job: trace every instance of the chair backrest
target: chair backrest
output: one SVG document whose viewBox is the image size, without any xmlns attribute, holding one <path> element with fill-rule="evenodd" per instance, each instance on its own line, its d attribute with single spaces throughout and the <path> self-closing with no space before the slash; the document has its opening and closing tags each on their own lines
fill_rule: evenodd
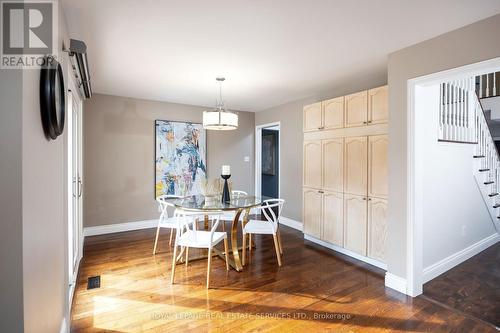
<svg viewBox="0 0 500 333">
<path fill-rule="evenodd" d="M 248 196 L 247 192 L 239 190 L 235 190 L 231 191 L 231 196 L 234 198 L 238 198 Z"/>
<path fill-rule="evenodd" d="M 262 211 L 265 217 L 269 222 L 273 223 L 274 228 L 276 229 L 278 227 L 279 219 L 281 215 L 285 200 L 283 199 L 267 199 L 269 200 L 264 200 L 260 208 Z M 277 208 L 277 212 L 275 212 L 274 208 Z"/>
<path fill-rule="evenodd" d="M 195 222 L 194 224 L 192 219 L 189 218 L 193 216 L 193 212 L 189 212 L 181 210 L 182 209 L 177 209 L 174 214 L 177 219 L 178 226 L 177 227 L 177 239 L 185 233 L 191 231 L 193 234 L 194 241 L 196 241 L 197 233 L 197 227 Z M 211 235 L 211 240 L 213 239 L 213 235 L 215 231 L 216 231 L 220 221 L 220 216 L 222 213 L 222 211 L 211 211 L 209 215 L 210 215 L 212 222 L 210 231 Z M 207 213 L 202 211 L 198 213 L 202 215 Z"/>
<path fill-rule="evenodd" d="M 160 219 L 161 220 L 169 217 L 168 212 L 168 207 L 176 207 L 171 203 L 166 200 L 172 199 L 175 199 L 182 198 L 181 196 L 171 195 L 161 195 L 156 198 L 156 201 L 159 203 Z"/>
</svg>

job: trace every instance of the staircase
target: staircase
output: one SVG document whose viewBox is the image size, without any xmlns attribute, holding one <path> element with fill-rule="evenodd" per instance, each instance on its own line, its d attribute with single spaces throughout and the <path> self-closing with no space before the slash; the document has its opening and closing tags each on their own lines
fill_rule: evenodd
<svg viewBox="0 0 500 333">
<path fill-rule="evenodd" d="M 438 141 L 451 142 L 474 145 L 473 163 L 474 167 L 473 171 L 476 181 L 484 199 L 497 231 L 500 231 L 500 157 L 488 124 L 481 101 L 483 99 L 495 97 L 500 98 L 500 72 L 496 72 L 479 76 L 446 82 L 440 85 L 439 131 Z"/>
</svg>

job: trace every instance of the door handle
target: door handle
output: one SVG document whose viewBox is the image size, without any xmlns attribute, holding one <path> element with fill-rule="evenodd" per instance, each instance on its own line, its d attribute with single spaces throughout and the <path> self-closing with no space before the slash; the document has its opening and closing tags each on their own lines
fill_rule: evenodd
<svg viewBox="0 0 500 333">
<path fill-rule="evenodd" d="M 72 195 L 75 199 L 76 198 L 75 189 L 76 180 L 74 179 L 73 178 L 72 185 Z"/>
<path fill-rule="evenodd" d="M 82 195 L 82 186 L 83 188 L 82 182 L 80 177 L 79 176 L 78 183 L 78 197 L 81 197 Z"/>
</svg>

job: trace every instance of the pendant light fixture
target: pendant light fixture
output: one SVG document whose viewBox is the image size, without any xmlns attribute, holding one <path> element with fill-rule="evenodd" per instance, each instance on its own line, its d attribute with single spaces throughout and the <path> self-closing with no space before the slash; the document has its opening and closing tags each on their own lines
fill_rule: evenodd
<svg viewBox="0 0 500 333">
<path fill-rule="evenodd" d="M 215 78 L 219 84 L 219 99 L 216 103 L 216 108 L 212 110 L 206 111 L 203 112 L 203 128 L 210 130 L 233 130 L 238 128 L 238 116 L 236 113 L 228 111 L 225 106 L 222 96 L 222 83 L 226 79 L 222 77 Z"/>
</svg>

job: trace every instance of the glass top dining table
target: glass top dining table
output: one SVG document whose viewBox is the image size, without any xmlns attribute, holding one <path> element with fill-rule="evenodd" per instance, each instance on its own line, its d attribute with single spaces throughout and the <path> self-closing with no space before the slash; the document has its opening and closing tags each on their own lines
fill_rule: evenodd
<svg viewBox="0 0 500 333">
<path fill-rule="evenodd" d="M 230 231 L 231 252 L 232 256 L 228 256 L 229 265 L 239 272 L 244 270 L 240 259 L 238 241 L 238 227 L 240 220 L 243 225 L 247 224 L 250 213 L 250 209 L 260 206 L 266 199 L 271 199 L 266 197 L 246 196 L 242 196 L 236 197 L 227 202 L 222 202 L 221 196 L 214 196 L 194 195 L 185 197 L 172 199 L 167 200 L 171 203 L 178 209 L 193 212 L 198 212 L 205 217 L 205 228 L 208 229 L 209 221 L 209 217 L 218 212 L 231 211 L 235 212 Z M 218 255 L 225 260 L 225 253 L 215 248 L 213 250 L 214 254 Z M 182 251 L 178 258 L 182 259 Z M 242 219 L 239 218 L 243 215 Z M 204 257 L 202 255 L 200 259 Z"/>
<path fill-rule="evenodd" d="M 227 202 L 222 202 L 221 196 L 214 196 L 194 195 L 185 197 L 167 200 L 170 202 L 177 208 L 189 211 L 211 212 L 216 211 L 233 211 L 249 209 L 261 205 L 264 200 L 269 198 L 265 197 L 264 198 L 253 196 L 241 196 L 234 198 Z"/>
</svg>

